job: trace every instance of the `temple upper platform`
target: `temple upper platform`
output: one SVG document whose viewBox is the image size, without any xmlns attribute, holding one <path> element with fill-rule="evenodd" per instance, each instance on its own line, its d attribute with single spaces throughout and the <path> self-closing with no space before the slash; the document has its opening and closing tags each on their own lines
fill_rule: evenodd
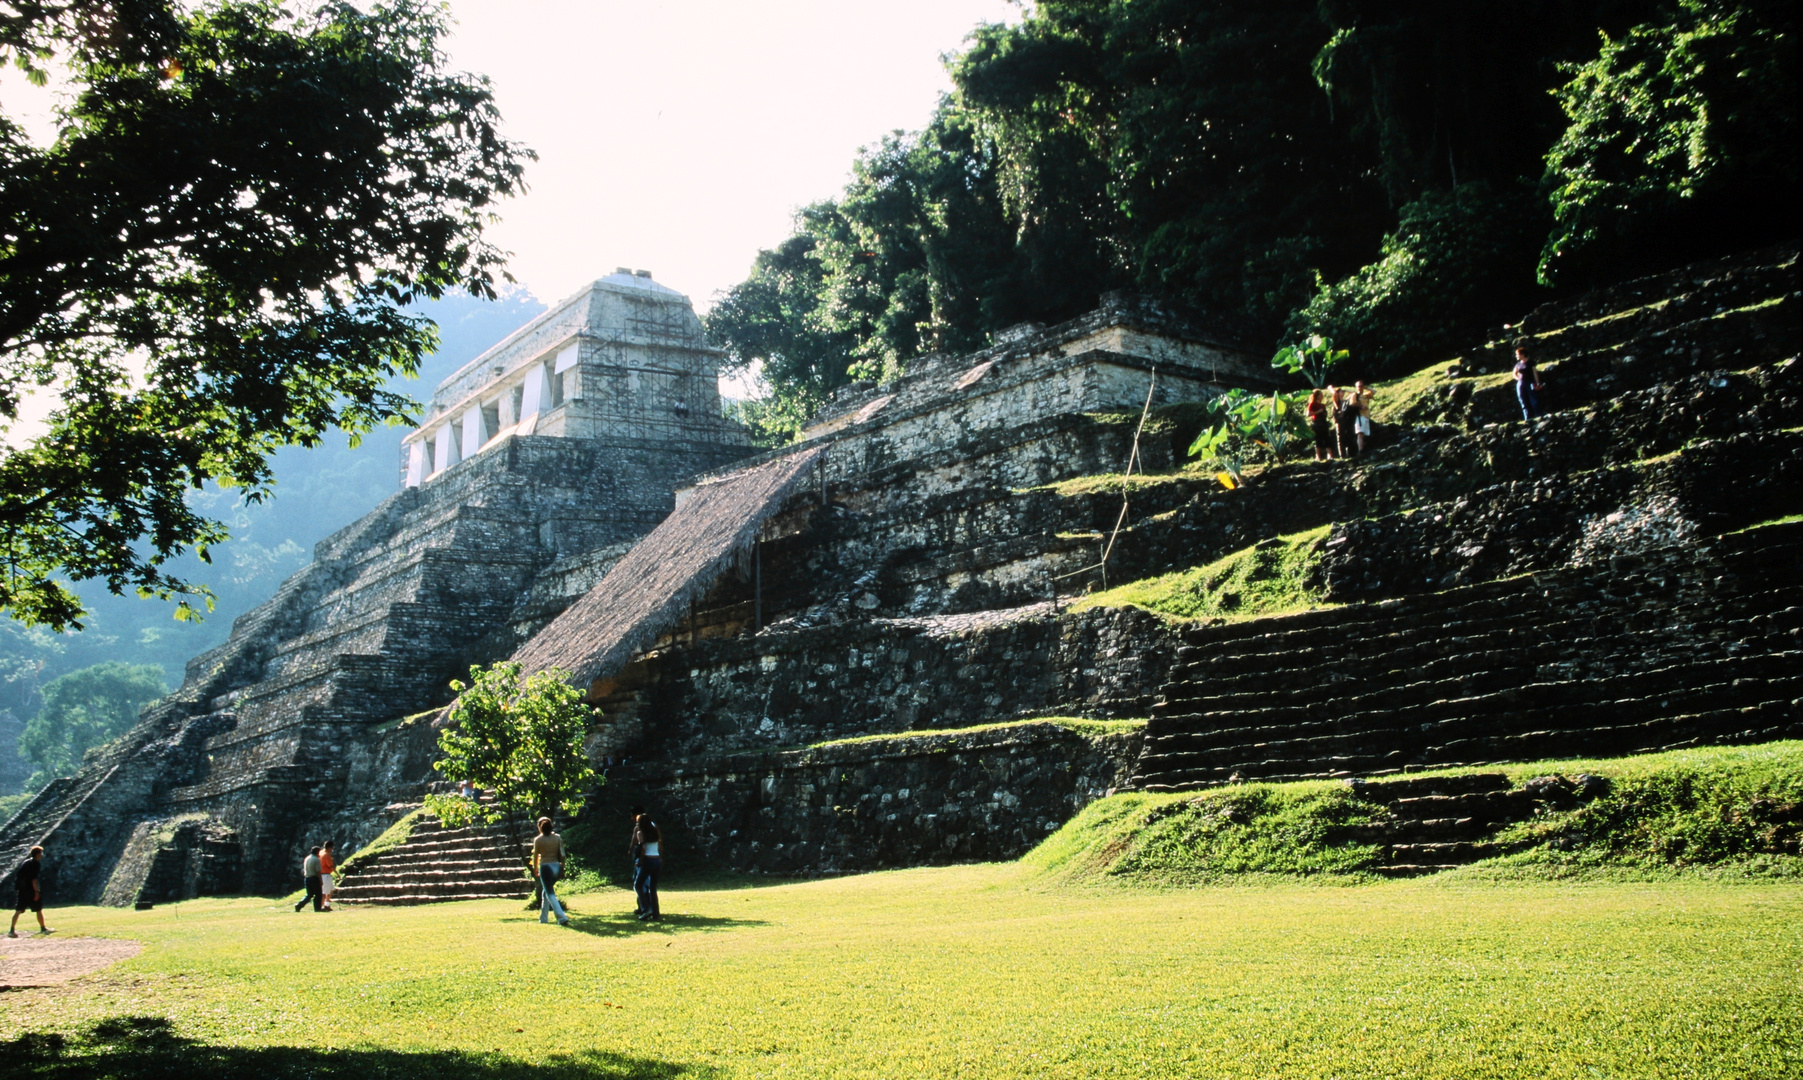
<svg viewBox="0 0 1803 1080">
<path fill-rule="evenodd" d="M 717 377 L 724 353 L 707 345 L 701 322 L 686 296 L 653 280 L 648 272 L 620 268 L 552 307 L 440 383 L 427 406 L 425 423 L 403 441 L 403 486 L 413 487 L 516 436 L 553 436 L 644 448 L 659 444 L 719 444 L 749 446 L 744 430 L 722 416 Z"/>
</svg>

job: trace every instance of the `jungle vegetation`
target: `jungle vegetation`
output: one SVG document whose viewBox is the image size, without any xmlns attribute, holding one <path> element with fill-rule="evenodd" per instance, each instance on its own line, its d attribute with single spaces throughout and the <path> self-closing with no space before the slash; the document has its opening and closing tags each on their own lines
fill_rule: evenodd
<svg viewBox="0 0 1803 1080">
<path fill-rule="evenodd" d="M 1258 348 L 1324 335 L 1348 350 L 1360 377 L 1399 375 L 1515 319 L 1543 299 L 1796 235 L 1796 5 L 1773 0 L 1499 0 L 1493 3 L 1347 0 L 1041 0 L 1015 26 L 984 25 L 948 63 L 955 87 L 922 131 L 891 133 L 863 151 L 841 196 L 802 209 L 791 237 L 759 254 L 747 278 L 721 297 L 707 319 L 710 333 L 739 366 L 759 365 L 770 392 L 742 408 L 766 440 L 784 441 L 833 390 L 858 379 L 890 380 L 925 354 L 981 347 L 996 330 L 1022 322 L 1054 323 L 1093 308 L 1102 292 L 1124 287 L 1213 314 Z"/>
</svg>

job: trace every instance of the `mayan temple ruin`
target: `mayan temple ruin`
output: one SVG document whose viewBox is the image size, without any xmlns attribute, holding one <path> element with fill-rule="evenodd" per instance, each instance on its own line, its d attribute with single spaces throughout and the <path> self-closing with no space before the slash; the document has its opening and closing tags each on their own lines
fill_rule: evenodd
<svg viewBox="0 0 1803 1080">
<path fill-rule="evenodd" d="M 1607 754 L 1803 735 L 1803 599 L 1797 580 L 1803 495 L 1797 254 L 1793 245 L 1648 278 L 1535 310 L 1520 327 L 1559 396 L 1553 414 L 1524 424 L 1513 401 L 1507 343 L 1475 344 L 1382 418 L 1369 456 L 1327 464 L 1293 460 L 1231 485 L 1182 465 L 1209 398 L 1231 387 L 1268 392 L 1279 385 L 1265 346 L 1225 323 L 1118 293 L 1078 320 L 1007 330 L 979 353 L 925 357 L 894 383 L 843 388 L 792 445 L 757 453 L 719 408 L 718 364 L 686 299 L 639 274 L 618 272 L 558 305 L 446 379 L 405 448 L 396 495 L 317 547 L 313 562 L 235 626 L 228 643 L 191 661 L 183 688 L 6 823 L 0 849 L 55 843 L 61 894 L 112 903 L 218 893 L 287 891 L 304 840 L 330 834 L 354 850 L 418 804 L 435 779 L 428 766 L 449 680 L 477 661 L 566 670 L 596 708 L 588 751 L 609 776 L 586 814 L 650 802 L 677 848 L 722 869 L 801 875 L 1019 856 L 1095 797 L 1131 787 L 1173 791 L 1252 779 L 1388 777 L 1429 766 Z M 1294 614 L 1189 623 L 1084 598 L 1119 585 L 1289 544 L 1315 560 L 1324 606 Z M 453 845 L 430 829 L 346 879 L 344 898 L 403 902 L 466 895 L 446 867 Z M 1518 805 L 1499 793 L 1494 816 L 1387 849 L 1397 872 L 1422 872 L 1484 854 L 1485 835 Z"/>
</svg>

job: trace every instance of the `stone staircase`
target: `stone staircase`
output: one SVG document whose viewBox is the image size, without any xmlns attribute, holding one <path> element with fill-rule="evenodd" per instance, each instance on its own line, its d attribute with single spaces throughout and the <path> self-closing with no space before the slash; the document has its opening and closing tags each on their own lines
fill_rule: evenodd
<svg viewBox="0 0 1803 1080">
<path fill-rule="evenodd" d="M 520 845 L 510 825 L 445 828 L 433 817 L 419 822 L 401 846 L 352 864 L 339 881 L 333 903 L 404 905 L 475 899 L 523 899 L 533 893 L 532 882 L 523 867 Z"/>
<path fill-rule="evenodd" d="M 1803 735 L 1803 522 L 1756 528 L 1601 566 L 1574 567 L 1387 601 L 1190 629 L 1151 720 L 1132 784 L 1148 790 L 1186 790 L 1239 780 L 1289 780 L 1390 774 L 1411 766 L 1465 765 L 1569 755 L 1639 753 L 1703 743 L 1752 742 Z"/>
<path fill-rule="evenodd" d="M 1388 821 L 1347 827 L 1343 839 L 1379 845 L 1383 862 L 1376 872 L 1391 877 L 1419 876 L 1471 863 L 1503 853 L 1489 838 L 1503 825 L 1531 817 L 1537 805 L 1532 790 L 1514 788 L 1506 775 L 1497 772 L 1376 782 L 1350 781 L 1355 796 L 1387 807 L 1393 815 Z"/>
</svg>

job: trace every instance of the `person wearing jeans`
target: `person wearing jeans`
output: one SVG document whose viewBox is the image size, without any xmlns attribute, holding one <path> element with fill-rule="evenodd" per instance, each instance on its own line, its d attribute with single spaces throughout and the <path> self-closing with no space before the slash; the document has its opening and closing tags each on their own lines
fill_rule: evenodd
<svg viewBox="0 0 1803 1080">
<path fill-rule="evenodd" d="M 1524 347 L 1518 347 L 1515 352 L 1517 360 L 1513 371 L 1518 399 L 1525 421 L 1532 421 L 1536 416 L 1545 415 L 1540 400 L 1540 391 L 1544 388 L 1538 375 L 1536 366 Z"/>
<path fill-rule="evenodd" d="M 661 873 L 661 832 L 647 814 L 636 814 L 629 850 L 635 854 L 633 882 L 638 904 L 636 918 L 642 921 L 661 921 L 657 889 L 658 879 Z"/>
<path fill-rule="evenodd" d="M 532 853 L 535 875 L 539 880 L 541 895 L 541 925 L 547 922 L 554 912 L 560 925 L 569 926 L 569 919 L 554 891 L 564 857 L 563 842 L 560 835 L 552 831 L 552 820 L 548 817 L 542 817 L 537 822 L 538 834 L 533 840 Z"/>
</svg>

